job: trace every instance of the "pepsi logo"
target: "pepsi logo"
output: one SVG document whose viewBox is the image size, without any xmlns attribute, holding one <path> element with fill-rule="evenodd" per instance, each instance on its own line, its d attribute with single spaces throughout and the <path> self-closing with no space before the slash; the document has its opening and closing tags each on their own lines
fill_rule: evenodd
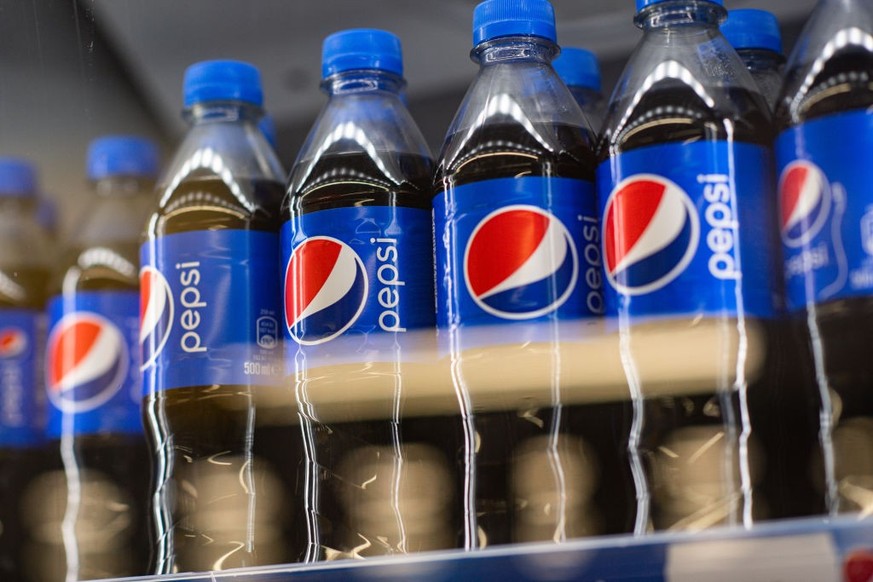
<svg viewBox="0 0 873 582">
<path fill-rule="evenodd" d="M 94 409 L 112 398 L 122 386 L 128 373 L 129 361 L 129 352 L 122 333 L 110 320 L 93 313 L 78 312 L 66 315 L 52 328 L 47 347 L 46 374 L 49 397 L 56 407 L 66 412 L 80 413 Z"/>
<path fill-rule="evenodd" d="M 355 323 L 364 309 L 368 293 L 368 278 L 362 261 L 356 252 L 342 241 L 327 236 L 315 236 L 307 239 L 294 250 L 286 267 L 284 297 L 286 325 L 292 338 L 300 344 L 315 345 L 330 341 L 343 333 Z"/>
<path fill-rule="evenodd" d="M 810 161 L 798 160 L 786 166 L 781 176 L 779 186 L 781 217 L 781 231 L 783 242 L 790 247 L 798 247 L 806 244 L 821 231 L 827 220 L 830 211 L 831 197 L 829 182 L 821 169 Z"/>
<path fill-rule="evenodd" d="M 674 182 L 657 175 L 641 174 L 622 181 L 614 189 L 607 200 L 604 213 L 604 255 L 607 278 L 615 289 L 624 295 L 636 295 L 648 293 L 666 286 L 683 272 L 696 254 L 700 236 L 699 218 L 695 207 L 687 193 Z"/>
<path fill-rule="evenodd" d="M 486 312 L 502 319 L 521 320 L 539 317 L 558 309 L 574 291 L 578 275 L 578 254 L 573 240 L 568 230 L 558 218 L 546 211 L 534 206 L 524 205 L 512 205 L 494 211 L 481 220 L 471 234 L 464 254 L 464 275 L 468 291 L 476 304 Z"/>
<path fill-rule="evenodd" d="M 174 312 L 174 304 L 170 287 L 165 277 L 157 270 L 149 265 L 140 270 L 140 335 L 139 339 L 143 354 L 143 369 L 154 364 L 166 344 L 172 327 Z"/>
<path fill-rule="evenodd" d="M 0 358 L 13 358 L 22 354 L 28 346 L 27 334 L 22 329 L 11 327 L 0 330 Z"/>
</svg>

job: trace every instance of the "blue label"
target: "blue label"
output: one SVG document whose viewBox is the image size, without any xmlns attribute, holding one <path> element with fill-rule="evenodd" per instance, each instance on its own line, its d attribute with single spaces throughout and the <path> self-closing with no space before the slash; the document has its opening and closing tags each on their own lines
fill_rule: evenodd
<svg viewBox="0 0 873 582">
<path fill-rule="evenodd" d="M 873 294 L 873 192 L 870 185 L 873 178 L 873 167 L 870 163 L 870 153 L 873 149 L 873 112 L 857 111 L 817 119 L 783 132 L 777 140 L 776 149 L 779 172 L 780 229 L 783 248 L 788 308 L 792 310 L 800 310 L 811 304 Z"/>
<path fill-rule="evenodd" d="M 774 281 L 776 236 L 770 159 L 766 148 L 749 144 L 724 142 L 672 143 L 637 149 L 606 161 L 598 168 L 598 184 L 602 221 L 607 313 L 645 317 L 707 315 L 772 317 L 778 304 Z"/>
<path fill-rule="evenodd" d="M 437 323 L 440 328 L 454 329 L 459 327 L 588 317 L 603 313 L 600 236 L 593 185 L 587 181 L 565 178 L 524 177 L 488 180 L 447 189 L 433 200 L 436 241 L 437 302 Z"/>
<path fill-rule="evenodd" d="M 48 438 L 58 438 L 63 434 L 142 433 L 142 425 L 140 413 L 141 387 L 139 336 L 139 295 L 132 291 L 82 292 L 53 298 L 49 305 L 50 329 L 47 343 L 45 383 L 49 403 L 47 433 Z"/>
<path fill-rule="evenodd" d="M 384 206 L 362 206 L 324 210 L 293 217 L 282 228 L 282 243 L 284 262 L 284 298 L 285 332 L 293 341 L 288 344 L 289 353 L 298 350 L 298 346 L 328 346 L 332 340 L 343 337 L 343 347 L 354 345 L 355 352 L 378 347 L 381 339 L 434 324 L 431 214 L 429 210 Z"/>
<path fill-rule="evenodd" d="M 145 394 L 175 388 L 217 385 L 253 385 L 272 384 L 280 381 L 283 373 L 279 351 L 279 242 L 277 234 L 257 231 L 235 230 L 189 232 L 167 235 L 146 243 L 142 249 L 140 342 L 142 346 Z"/>
<path fill-rule="evenodd" d="M 38 396 L 43 345 L 39 312 L 27 310 L 5 309 L 0 311 L 0 446 L 22 447 L 39 444 L 43 428 Z"/>
</svg>

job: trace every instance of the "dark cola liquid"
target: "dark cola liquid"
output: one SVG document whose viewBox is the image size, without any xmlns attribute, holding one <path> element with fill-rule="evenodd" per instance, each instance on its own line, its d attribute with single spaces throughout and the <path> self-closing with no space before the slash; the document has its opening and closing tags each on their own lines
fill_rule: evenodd
<svg viewBox="0 0 873 582">
<path fill-rule="evenodd" d="M 152 569 L 156 572 L 209 570 L 293 561 L 297 556 L 294 502 L 284 491 L 293 491 L 294 484 L 283 480 L 280 468 L 300 462 L 299 431 L 291 408 L 286 402 L 291 389 L 252 385 L 209 385 L 169 389 L 144 398 L 144 417 L 150 448 L 157 462 L 157 489 L 153 537 L 157 542 Z M 244 197 L 255 204 L 248 209 L 222 180 L 210 174 L 186 177 L 163 201 L 156 218 L 150 221 L 149 239 L 189 231 L 256 230 L 277 233 L 279 228 L 278 210 L 284 186 L 272 181 L 234 178 Z M 263 416 L 275 417 L 275 407 L 287 407 L 286 423 L 262 427 L 258 420 Z M 253 285 L 257 285 L 257 273 L 253 273 Z"/>
<path fill-rule="evenodd" d="M 0 579 L 16 581 L 29 579 L 26 574 L 28 566 L 25 555 L 26 548 L 33 543 L 32 529 L 28 527 L 28 520 L 20 502 L 25 495 L 33 479 L 45 468 L 46 462 L 45 450 L 37 447 L 15 447 L 0 450 L 0 497 L 8 502 L 0 504 Z M 0 287 L 0 309 L 24 309 L 43 310 L 45 303 L 45 293 L 48 271 L 25 266 L 10 265 L 0 268 L 0 276 L 6 280 Z"/>
<path fill-rule="evenodd" d="M 819 395 L 809 380 L 813 369 L 797 335 L 783 317 L 753 322 L 765 351 L 763 364 L 759 376 L 747 378 L 749 414 L 752 433 L 749 451 L 753 490 L 753 512 L 756 519 L 779 518 L 817 514 L 823 510 L 818 479 L 812 475 L 810 461 L 817 455 Z M 770 147 L 774 136 L 767 106 L 760 94 L 730 88 L 715 109 L 710 109 L 692 90 L 654 89 L 640 101 L 625 129 L 619 133 L 605 135 L 599 151 L 601 161 L 634 149 L 668 143 L 728 140 Z M 707 395 L 647 400 L 641 448 L 650 476 L 659 470 L 654 466 L 659 450 L 668 445 L 675 451 L 682 447 L 692 455 L 703 451 L 707 441 L 691 442 L 696 434 L 713 434 L 724 421 L 739 425 L 743 417 L 739 394 L 733 391 L 729 398 L 719 397 L 714 386 L 712 393 Z M 667 509 L 657 501 L 663 497 L 664 478 L 653 478 L 652 521 L 656 528 L 672 527 L 674 522 Z M 772 239 L 762 242 L 772 249 L 780 249 L 774 184 L 771 206 L 761 210 L 771 217 Z M 781 273 L 779 252 L 774 255 L 773 273 Z M 780 277 L 773 281 L 780 297 L 782 281 Z M 732 136 L 727 134 L 725 119 L 733 126 Z M 677 441 L 676 435 L 691 435 L 685 442 Z M 612 106 L 623 114 L 624 101 Z"/>
<path fill-rule="evenodd" d="M 566 520 L 564 534 L 569 537 L 627 532 L 632 529 L 634 494 L 627 456 L 627 437 L 632 416 L 627 401 L 603 404 L 564 407 L 559 418 L 552 409 L 522 410 L 476 410 L 474 418 L 476 434 L 475 493 L 478 525 L 487 545 L 529 541 L 546 541 L 554 539 L 556 528 L 553 522 L 543 527 L 541 517 L 545 504 L 564 498 L 568 503 L 562 508 L 552 507 L 551 511 L 562 512 Z M 441 196 L 444 189 L 489 179 L 534 176 L 572 178 L 593 182 L 596 162 L 592 150 L 592 136 L 588 130 L 572 126 L 534 124 L 530 132 L 518 123 L 492 124 L 478 131 L 449 136 L 447 144 L 467 139 L 451 158 L 444 159 L 436 174 L 436 195 Z M 563 483 L 554 478 L 559 473 L 563 475 Z M 544 147 L 542 135 L 551 147 Z"/>
<path fill-rule="evenodd" d="M 813 317 L 817 328 L 811 335 L 809 314 L 805 312 L 796 314 L 794 323 L 798 334 L 805 339 L 809 353 L 819 350 L 827 383 L 822 389 L 830 392 L 836 423 L 833 436 L 837 477 L 855 485 L 870 479 L 873 472 L 868 469 L 872 453 L 866 444 L 873 432 L 873 368 L 869 363 L 869 352 L 864 348 L 873 342 L 873 298 L 867 296 L 817 303 Z M 807 95 L 794 103 L 784 97 L 777 111 L 778 130 L 783 131 L 802 123 L 832 115 L 868 109 L 873 103 L 873 53 L 852 47 L 835 52 L 812 81 Z M 841 511 L 856 510 L 864 505 L 845 497 L 840 490 L 839 507 Z M 785 84 L 792 84 L 793 76 Z M 812 341 L 815 334 L 819 340 Z"/>
<path fill-rule="evenodd" d="M 367 417 L 357 411 L 353 392 L 349 394 L 348 407 L 341 420 L 314 420 L 304 425 L 307 440 L 312 443 L 309 462 L 316 467 L 317 479 L 311 486 L 318 493 L 312 509 L 317 523 L 310 540 L 314 552 L 305 559 L 334 559 L 338 557 L 365 557 L 458 547 L 461 528 L 460 492 L 464 484 L 457 468 L 462 449 L 461 423 L 457 417 L 430 416 L 419 405 L 417 416 L 401 413 L 399 419 Z M 327 153 L 316 160 L 299 162 L 291 172 L 289 195 L 283 206 L 283 218 L 342 207 L 391 206 L 429 210 L 431 206 L 433 166 L 431 159 L 416 155 L 380 152 L 376 159 L 363 152 Z M 402 364 L 398 376 L 384 375 L 387 385 L 402 384 L 402 399 L 414 400 L 416 388 L 405 383 Z M 315 499 L 311 489 L 306 498 Z M 432 302 L 429 292 L 423 299 Z M 297 482 L 303 484 L 303 472 Z"/>
<path fill-rule="evenodd" d="M 284 220 L 290 219 L 292 209 L 297 214 L 353 206 L 396 206 L 429 209 L 430 205 L 433 165 L 431 159 L 411 154 L 382 154 L 377 160 L 364 153 L 351 152 L 323 155 L 313 164 L 307 161 L 297 164 L 291 173 L 290 196 L 285 199 L 282 210 Z M 379 163 L 387 166 L 390 172 L 380 169 Z"/>
</svg>

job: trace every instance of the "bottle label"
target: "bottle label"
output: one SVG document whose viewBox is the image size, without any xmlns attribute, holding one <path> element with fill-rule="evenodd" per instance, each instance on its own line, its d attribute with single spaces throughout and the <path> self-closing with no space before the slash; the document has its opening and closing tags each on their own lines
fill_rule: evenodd
<svg viewBox="0 0 873 582">
<path fill-rule="evenodd" d="M 782 243 L 788 308 L 793 311 L 805 309 L 807 305 L 853 297 L 873 295 L 873 191 L 870 186 L 873 175 L 867 156 L 873 149 L 873 114 L 865 110 L 822 117 L 784 131 L 777 140 L 776 149 L 779 177 L 780 230 Z"/>
<path fill-rule="evenodd" d="M 437 323 L 440 328 L 447 328 L 589 317 L 603 313 L 600 238 L 593 184 L 583 180 L 549 177 L 524 177 L 487 180 L 447 189 L 433 200 L 436 241 L 437 299 Z"/>
<path fill-rule="evenodd" d="M 218 385 L 258 385 L 280 383 L 283 373 L 279 351 L 279 234 L 242 230 L 216 230 L 170 234 L 145 243 L 141 253 L 141 319 L 140 342 L 143 354 L 144 394 L 177 388 Z"/>
<path fill-rule="evenodd" d="M 607 314 L 658 317 L 701 315 L 772 317 L 777 307 L 774 282 L 776 241 L 772 189 L 772 169 L 767 149 L 753 144 L 707 141 L 689 144 L 674 143 L 641 148 L 619 155 L 601 164 L 597 172 L 602 225 Z"/>
<path fill-rule="evenodd" d="M 134 434 L 143 432 L 140 413 L 141 385 L 139 338 L 139 295 L 133 291 L 99 291 L 95 292 L 78 292 L 68 297 L 56 296 L 49 303 L 50 328 L 47 342 L 45 382 L 49 402 L 47 436 L 54 439 L 64 434 Z"/>
<path fill-rule="evenodd" d="M 323 210 L 296 216 L 284 224 L 282 231 L 282 247 L 284 262 L 284 325 L 290 354 L 304 346 L 309 353 L 326 352 L 332 346 L 354 347 L 354 352 L 360 354 L 379 349 L 386 342 L 395 343 L 398 334 L 434 325 L 431 211 L 422 209 L 385 206 L 361 206 Z"/>
<path fill-rule="evenodd" d="M 40 313 L 29 310 L 5 309 L 0 311 L 0 447 L 22 447 L 39 445 L 43 429 L 41 425 L 42 414 L 39 408 L 39 396 L 43 345 L 40 320 Z"/>
</svg>

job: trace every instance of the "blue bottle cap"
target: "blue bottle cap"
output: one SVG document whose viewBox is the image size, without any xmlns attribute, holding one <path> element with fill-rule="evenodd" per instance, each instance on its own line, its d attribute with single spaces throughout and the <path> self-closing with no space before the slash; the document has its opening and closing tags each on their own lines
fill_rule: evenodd
<svg viewBox="0 0 873 582">
<path fill-rule="evenodd" d="M 670 0 L 636 0 L 636 8 L 637 12 L 638 12 L 649 6 L 656 4 L 665 2 Z M 724 2 L 723 0 L 704 0 L 723 7 Z"/>
<path fill-rule="evenodd" d="M 0 157 L 0 196 L 5 197 L 30 197 L 35 195 L 37 181 L 36 170 L 33 164 L 23 159 L 12 157 Z"/>
<path fill-rule="evenodd" d="M 381 70 L 403 76 L 402 52 L 400 39 L 392 33 L 376 29 L 349 29 L 332 34 L 324 39 L 322 53 L 322 77 L 326 78 L 341 72 L 353 70 Z"/>
<path fill-rule="evenodd" d="M 564 47 L 558 57 L 552 62 L 555 70 L 568 87 L 574 87 L 587 88 L 599 92 L 602 88 L 600 68 L 597 58 L 592 52 L 582 48 Z"/>
<path fill-rule="evenodd" d="M 722 33 L 736 50 L 747 49 L 754 49 L 767 50 L 782 55 L 782 41 L 778 21 L 775 15 L 767 11 L 755 9 L 739 9 L 729 11 L 727 20 L 721 27 Z"/>
<path fill-rule="evenodd" d="M 263 134 L 269 144 L 275 149 L 276 147 L 276 128 L 275 123 L 272 117 L 268 115 L 264 115 L 258 125 L 259 129 Z"/>
<path fill-rule="evenodd" d="M 185 72 L 183 88 L 184 104 L 187 109 L 196 103 L 211 101 L 240 101 L 260 106 L 264 103 L 259 72 L 257 68 L 250 64 L 244 62 L 228 60 L 215 60 L 196 63 L 190 66 Z"/>
<path fill-rule="evenodd" d="M 92 180 L 98 180 L 113 176 L 126 176 L 148 178 L 154 178 L 158 170 L 158 150 L 154 143 L 144 138 L 133 136 L 105 136 L 92 141 L 88 148 L 86 168 L 88 178 Z"/>
<path fill-rule="evenodd" d="M 553 42 L 557 40 L 554 9 L 548 0 L 486 0 L 475 7 L 473 18 L 473 42 L 474 46 L 486 41 L 505 36 L 536 36 L 545 38 Z"/>
</svg>

